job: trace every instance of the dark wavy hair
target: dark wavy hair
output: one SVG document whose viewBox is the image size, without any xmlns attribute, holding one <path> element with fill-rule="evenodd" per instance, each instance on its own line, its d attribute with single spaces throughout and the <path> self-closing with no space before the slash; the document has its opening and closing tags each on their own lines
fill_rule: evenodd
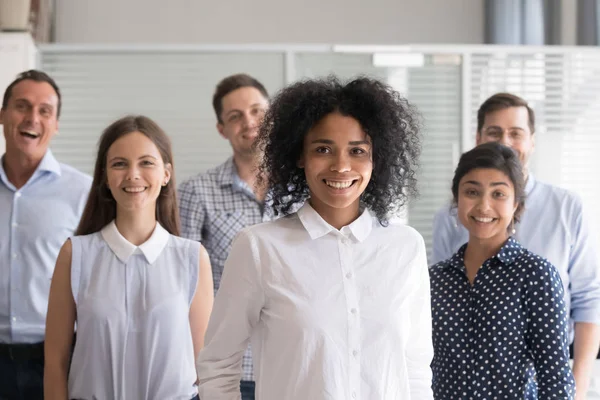
<svg viewBox="0 0 600 400">
<path fill-rule="evenodd" d="M 274 98 L 261 126 L 256 144 L 265 153 L 260 170 L 262 178 L 267 180 L 273 196 L 273 207 L 277 215 L 290 213 L 293 205 L 305 201 L 310 195 L 304 171 L 296 165 L 303 151 L 304 139 L 309 130 L 327 115 L 336 112 L 356 119 L 372 142 L 373 171 L 367 187 L 361 196 L 361 204 L 373 211 L 382 225 L 387 225 L 388 217 L 406 203 L 409 197 L 417 194 L 415 178 L 421 146 L 420 127 L 420 118 L 415 108 L 393 88 L 377 80 L 365 77 L 359 77 L 346 83 L 333 76 L 327 78 L 302 81 L 282 89 Z"/>
<path fill-rule="evenodd" d="M 150 118 L 143 116 L 126 116 L 114 122 L 104 130 L 99 142 L 91 190 L 78 227 L 75 234 L 80 235 L 90 234 L 99 231 L 110 222 L 116 218 L 116 202 L 107 185 L 107 175 L 106 168 L 108 152 L 113 143 L 123 136 L 133 132 L 140 132 L 150 139 L 157 147 L 165 165 L 171 163 L 171 176 L 166 186 L 162 187 L 156 203 L 156 219 L 168 232 L 176 236 L 180 236 L 180 226 L 179 211 L 176 196 L 175 172 L 170 139 L 164 131 Z"/>
<path fill-rule="evenodd" d="M 480 145 L 462 155 L 457 166 L 452 183 L 453 207 L 457 207 L 458 197 L 458 189 L 461 179 L 472 170 L 481 168 L 484 169 L 494 169 L 502 172 L 507 175 L 514 187 L 515 199 L 518 205 L 513 216 L 515 223 L 519 221 L 524 209 L 525 201 L 525 180 L 521 163 L 515 151 L 509 147 L 496 142 L 490 142 Z"/>
</svg>

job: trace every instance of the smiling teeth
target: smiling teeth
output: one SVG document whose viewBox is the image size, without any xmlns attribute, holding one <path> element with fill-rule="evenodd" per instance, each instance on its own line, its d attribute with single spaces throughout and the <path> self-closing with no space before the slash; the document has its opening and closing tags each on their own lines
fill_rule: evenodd
<svg viewBox="0 0 600 400">
<path fill-rule="evenodd" d="M 352 185 L 353 181 L 346 181 L 342 182 L 336 181 L 329 181 L 327 180 L 325 181 L 328 186 L 338 189 L 344 189 L 349 187 Z"/>
<path fill-rule="evenodd" d="M 493 220 L 493 218 L 489 217 L 485 218 L 479 217 L 474 217 L 475 220 L 479 222 L 486 223 L 492 222 Z"/>
<path fill-rule="evenodd" d="M 146 189 L 143 187 L 128 187 L 123 189 L 127 192 L 134 193 L 138 193 L 143 191 Z"/>
<path fill-rule="evenodd" d="M 40 135 L 37 132 L 25 130 L 20 132 L 33 136 L 37 137 Z"/>
</svg>

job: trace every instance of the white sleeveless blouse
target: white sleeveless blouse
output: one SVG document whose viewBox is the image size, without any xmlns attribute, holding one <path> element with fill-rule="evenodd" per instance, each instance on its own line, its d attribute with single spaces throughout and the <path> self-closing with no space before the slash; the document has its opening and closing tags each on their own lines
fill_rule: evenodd
<svg viewBox="0 0 600 400">
<path fill-rule="evenodd" d="M 189 317 L 189 308 L 197 286 L 200 243 L 170 235 L 158 222 L 151 237 L 138 247 L 127 241 L 118 231 L 113 221 L 99 232 L 89 235 L 72 237 L 71 285 L 77 312 L 77 338 L 68 380 L 69 398 L 89 400 L 190 399 L 197 394 L 195 363 Z"/>
</svg>

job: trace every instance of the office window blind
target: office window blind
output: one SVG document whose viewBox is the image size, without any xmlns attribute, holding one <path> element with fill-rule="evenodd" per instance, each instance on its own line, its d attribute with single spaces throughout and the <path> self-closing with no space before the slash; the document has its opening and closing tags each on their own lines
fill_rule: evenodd
<svg viewBox="0 0 600 400">
<path fill-rule="evenodd" d="M 176 165 L 176 177 L 178 182 L 223 162 L 231 153 L 228 141 L 222 138 L 215 128 L 216 120 L 212 107 L 212 97 L 216 83 L 227 75 L 243 72 L 253 75 L 263 83 L 270 93 L 280 89 L 284 83 L 284 54 L 272 53 L 215 53 L 188 51 L 181 52 L 160 50 L 104 51 L 66 51 L 41 49 L 41 68 L 55 78 L 62 91 L 63 107 L 58 136 L 53 140 L 52 149 L 58 159 L 88 173 L 92 174 L 98 139 L 103 129 L 116 119 L 127 114 L 144 114 L 155 120 L 171 137 Z"/>
</svg>

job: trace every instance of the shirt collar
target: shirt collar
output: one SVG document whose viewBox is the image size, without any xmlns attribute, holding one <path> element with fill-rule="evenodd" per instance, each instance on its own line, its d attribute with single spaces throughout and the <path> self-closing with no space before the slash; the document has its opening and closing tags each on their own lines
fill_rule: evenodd
<svg viewBox="0 0 600 400">
<path fill-rule="evenodd" d="M 36 171 L 45 171 L 49 172 L 54 173 L 59 176 L 61 175 L 61 168 L 59 163 L 53 155 L 50 149 L 48 149 L 45 154 Z"/>
<path fill-rule="evenodd" d="M 218 173 L 217 178 L 221 186 L 228 186 L 233 185 L 234 181 L 237 176 L 237 172 L 233 161 L 233 157 L 230 157 L 221 167 Z"/>
<path fill-rule="evenodd" d="M 59 176 L 61 175 L 61 168 L 59 162 L 55 158 L 52 153 L 50 149 L 48 149 L 45 154 L 40 163 L 36 169 L 32 177 L 36 175 L 40 172 L 48 172 L 53 173 Z M 8 183 L 8 179 L 6 175 L 3 164 L 4 154 L 0 159 L 0 176 L 5 183 Z"/>
<path fill-rule="evenodd" d="M 534 174 L 529 173 L 525 187 L 525 194 L 528 195 L 530 194 L 534 186 L 536 181 L 533 175 Z"/>
<path fill-rule="evenodd" d="M 496 259 L 505 265 L 509 265 L 513 263 L 520 254 L 524 253 L 524 249 L 518 241 L 512 237 L 510 237 L 504 244 L 496 255 L 491 257 Z M 464 265 L 464 254 L 468 243 L 466 243 L 450 258 L 450 262 L 445 265 L 450 266 L 456 266 L 462 269 Z"/>
<path fill-rule="evenodd" d="M 509 238 L 502 247 L 498 253 L 495 257 L 501 262 L 506 265 L 510 265 L 515 261 L 518 256 L 524 252 L 524 250 L 520 243 L 515 239 L 513 237 L 509 237 Z"/>
<path fill-rule="evenodd" d="M 313 240 L 321 237 L 333 231 L 337 231 L 338 230 L 326 222 L 312 207 L 307 200 L 298 211 L 298 216 L 301 222 Z M 373 219 L 369 210 L 365 208 L 361 215 L 354 221 L 347 226 L 347 227 L 355 238 L 360 242 L 364 241 L 367 238 L 371 231 L 373 226 Z"/>
<path fill-rule="evenodd" d="M 122 262 L 126 263 L 131 256 L 139 249 L 146 259 L 149 264 L 153 264 L 167 244 L 170 234 L 157 222 L 154 230 L 150 238 L 140 246 L 136 246 L 131 243 L 121 235 L 117 228 L 114 220 L 101 230 L 101 234 L 103 238 L 107 243 L 113 252 Z"/>
</svg>

